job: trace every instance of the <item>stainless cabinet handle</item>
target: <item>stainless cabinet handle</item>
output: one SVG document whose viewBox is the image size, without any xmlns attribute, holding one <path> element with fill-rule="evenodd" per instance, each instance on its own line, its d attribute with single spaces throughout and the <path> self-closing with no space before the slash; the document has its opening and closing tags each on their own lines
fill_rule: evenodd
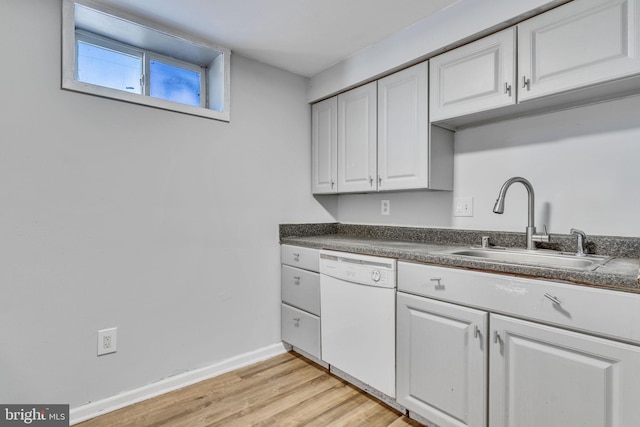
<svg viewBox="0 0 640 427">
<path fill-rule="evenodd" d="M 495 329 L 493 336 L 493 341 L 494 343 L 498 343 L 500 340 L 500 335 L 498 331 L 496 330 Z"/>
<path fill-rule="evenodd" d="M 442 279 L 441 277 L 434 277 L 428 279 L 432 282 L 435 282 L 435 289 L 437 290 L 441 290 L 445 289 L 445 286 L 441 283 Z"/>
<path fill-rule="evenodd" d="M 298 262 L 299 260 L 300 254 L 298 253 L 293 253 L 294 261 Z"/>
<path fill-rule="evenodd" d="M 369 176 L 369 180 L 371 188 L 373 186 L 373 182 L 374 180 L 372 176 Z"/>
<path fill-rule="evenodd" d="M 302 276 L 295 276 L 293 277 L 294 279 L 294 284 L 296 285 L 300 285 L 301 277 Z"/>
<path fill-rule="evenodd" d="M 378 175 L 378 184 L 380 187 L 382 183 L 382 179 L 381 175 Z"/>
<path fill-rule="evenodd" d="M 480 329 L 478 325 L 475 325 L 474 328 L 474 338 L 478 338 L 480 335 Z"/>
<path fill-rule="evenodd" d="M 295 322 L 294 327 L 299 327 L 300 318 L 293 318 L 293 319 Z"/>
<path fill-rule="evenodd" d="M 525 89 L 530 90 L 530 79 L 526 78 L 526 76 L 523 76 L 522 83 L 522 88 L 527 88 Z"/>
<path fill-rule="evenodd" d="M 505 87 L 504 91 L 506 95 L 507 93 L 510 98 L 511 96 L 511 85 L 505 82 Z"/>
<path fill-rule="evenodd" d="M 548 293 L 546 293 L 543 295 L 554 303 L 554 304 L 561 305 L 562 303 L 558 298 Z"/>
</svg>

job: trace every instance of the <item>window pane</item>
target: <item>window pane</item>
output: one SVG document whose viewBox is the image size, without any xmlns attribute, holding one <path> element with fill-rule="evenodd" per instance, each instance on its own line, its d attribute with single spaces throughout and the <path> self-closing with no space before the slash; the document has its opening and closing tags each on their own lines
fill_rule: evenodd
<svg viewBox="0 0 640 427">
<path fill-rule="evenodd" d="M 83 82 L 139 94 L 143 93 L 140 80 L 142 72 L 142 58 L 120 52 L 115 51 L 80 41 L 77 42 L 77 69 L 78 75 L 77 80 Z"/>
<path fill-rule="evenodd" d="M 151 60 L 149 77 L 150 79 L 150 96 L 199 107 L 200 105 L 200 73 L 198 72 L 153 60 Z"/>
</svg>

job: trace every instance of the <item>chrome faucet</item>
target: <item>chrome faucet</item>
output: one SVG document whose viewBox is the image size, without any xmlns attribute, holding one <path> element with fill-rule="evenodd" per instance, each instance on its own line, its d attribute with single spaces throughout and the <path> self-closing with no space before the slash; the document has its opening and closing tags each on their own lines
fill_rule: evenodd
<svg viewBox="0 0 640 427">
<path fill-rule="evenodd" d="M 574 234 L 577 235 L 577 247 L 576 256 L 586 256 L 585 249 L 586 242 L 587 238 L 586 234 L 582 231 L 577 229 L 570 228 L 570 234 Z"/>
<path fill-rule="evenodd" d="M 546 232 L 543 234 L 536 234 L 536 229 L 534 223 L 534 217 L 535 201 L 534 190 L 530 182 L 524 178 L 520 177 L 513 177 L 506 181 L 500 190 L 498 198 L 493 209 L 493 213 L 504 214 L 504 202 L 507 190 L 514 183 L 518 182 L 523 184 L 527 190 L 528 194 L 528 224 L 526 228 L 526 243 L 528 251 L 536 249 L 534 241 L 545 242 L 549 242 L 549 236 Z"/>
</svg>

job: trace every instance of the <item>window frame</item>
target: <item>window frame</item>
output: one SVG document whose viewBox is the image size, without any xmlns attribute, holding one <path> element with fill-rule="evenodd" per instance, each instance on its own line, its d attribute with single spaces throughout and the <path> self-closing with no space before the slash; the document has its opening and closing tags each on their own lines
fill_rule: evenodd
<svg viewBox="0 0 640 427">
<path fill-rule="evenodd" d="M 88 0 L 63 0 L 62 27 L 62 89 L 183 113 L 229 122 L 230 118 L 230 50 L 212 44 L 206 41 L 183 33 L 154 22 L 100 5 Z M 125 48 L 145 52 L 143 68 L 144 72 L 143 94 L 139 94 L 83 82 L 77 80 L 76 43 L 77 31 L 95 40 L 102 40 L 106 43 L 102 47 L 114 46 L 114 50 L 126 53 Z M 179 60 L 151 48 L 129 45 L 102 35 L 82 30 L 76 28 L 76 4 L 129 25 L 133 25 L 150 34 L 157 34 L 162 37 L 170 37 L 173 42 L 190 49 L 205 52 L 213 58 L 208 66 Z M 204 94 L 200 93 L 200 107 L 148 96 L 149 78 L 148 67 L 150 58 L 172 65 L 194 70 L 198 67 L 201 77 L 201 89 L 207 87 Z M 196 68 L 186 68 L 187 64 Z M 203 78 L 206 86 L 202 85 Z"/>
<path fill-rule="evenodd" d="M 116 52 L 122 54 L 139 58 L 141 65 L 140 73 L 141 79 L 139 83 L 141 87 L 142 93 L 138 95 L 145 95 L 145 85 L 143 77 L 145 76 L 145 51 L 118 42 L 83 30 L 77 30 L 75 36 L 75 43 L 76 50 L 74 69 L 74 80 L 87 84 L 92 84 L 80 80 L 78 75 L 79 71 L 77 67 L 78 65 L 78 57 L 77 44 L 80 42 Z M 134 92 L 126 92 L 129 93 L 138 93 Z"/>
<path fill-rule="evenodd" d="M 208 104 L 208 82 L 206 69 L 197 65 L 179 60 L 153 52 L 146 51 L 144 57 L 144 73 L 143 71 L 144 89 L 145 95 L 150 96 L 151 84 L 150 86 L 151 72 L 151 61 L 155 61 L 187 70 L 199 73 L 200 77 L 200 108 L 207 108 Z"/>
</svg>

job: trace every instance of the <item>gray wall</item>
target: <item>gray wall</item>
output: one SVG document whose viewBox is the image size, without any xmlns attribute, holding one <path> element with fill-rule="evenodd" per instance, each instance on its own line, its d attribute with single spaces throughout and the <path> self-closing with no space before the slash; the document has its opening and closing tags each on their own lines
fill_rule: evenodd
<svg viewBox="0 0 640 427">
<path fill-rule="evenodd" d="M 3 0 L 0 4 L 0 50 L 3 54 L 2 87 L 3 112 L 0 118 L 0 324 L 3 328 L 0 349 L 0 403 L 69 403 L 75 406 L 141 386 L 182 371 L 204 366 L 279 342 L 279 268 L 278 223 L 334 220 L 309 193 L 310 114 L 306 99 L 307 79 L 237 56 L 232 57 L 232 120 L 230 124 L 60 90 L 60 1 L 47 0 Z M 96 330 L 118 326 L 118 354 L 96 357 Z"/>
<path fill-rule="evenodd" d="M 640 108 L 640 95 L 617 100 L 531 117 L 505 121 L 459 131 L 455 134 L 454 192 L 405 192 L 338 196 L 337 218 L 340 222 L 445 227 L 485 230 L 524 231 L 527 221 L 527 193 L 523 186 L 516 184 L 508 191 L 504 215 L 495 215 L 492 210 L 501 185 L 511 176 L 522 176 L 530 180 L 534 187 L 536 196 L 536 224 L 539 228 L 546 224 L 551 233 L 568 233 L 571 227 L 583 229 L 587 234 L 612 235 L 640 237 L 640 191 L 637 186 L 640 181 L 640 124 L 638 120 Z M 452 217 L 454 197 L 474 197 L 474 217 Z M 383 198 L 391 201 L 390 216 L 380 215 L 380 202 Z"/>
</svg>

